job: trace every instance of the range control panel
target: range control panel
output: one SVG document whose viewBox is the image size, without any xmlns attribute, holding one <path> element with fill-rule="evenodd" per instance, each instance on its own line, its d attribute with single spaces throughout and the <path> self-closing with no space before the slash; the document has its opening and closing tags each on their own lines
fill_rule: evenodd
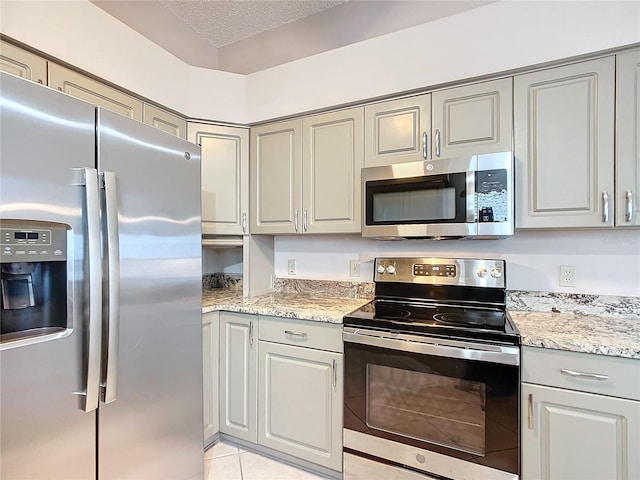
<svg viewBox="0 0 640 480">
<path fill-rule="evenodd" d="M 66 260 L 67 256 L 67 225 L 39 222 L 30 222 L 23 224 L 2 222 L 0 229 L 0 263 L 49 261 Z"/>
<path fill-rule="evenodd" d="M 505 261 L 492 259 L 465 259 L 399 257 L 395 258 L 376 258 L 374 269 L 374 282 L 383 282 L 430 284 L 476 286 L 500 288 L 505 288 Z"/>
</svg>

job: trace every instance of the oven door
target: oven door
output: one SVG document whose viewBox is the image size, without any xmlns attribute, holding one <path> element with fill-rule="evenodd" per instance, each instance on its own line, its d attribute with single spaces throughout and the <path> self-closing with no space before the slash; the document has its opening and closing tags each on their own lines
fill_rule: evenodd
<svg viewBox="0 0 640 480">
<path fill-rule="evenodd" d="M 519 347 L 488 345 L 345 327 L 344 436 L 345 452 L 360 454 L 447 478 L 460 479 L 518 479 L 519 468 Z"/>
<path fill-rule="evenodd" d="M 477 234 L 475 202 L 475 181 L 477 157 L 442 160 L 435 162 L 415 162 L 378 167 L 364 168 L 362 172 L 363 190 L 363 226 L 362 235 L 366 237 L 419 237 L 468 236 Z"/>
</svg>

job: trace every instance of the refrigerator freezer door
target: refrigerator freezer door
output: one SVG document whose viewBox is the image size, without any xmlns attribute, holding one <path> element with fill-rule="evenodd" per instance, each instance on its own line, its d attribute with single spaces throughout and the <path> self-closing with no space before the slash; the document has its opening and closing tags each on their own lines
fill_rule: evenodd
<svg viewBox="0 0 640 480">
<path fill-rule="evenodd" d="M 119 284 L 120 296 L 120 319 L 118 366 L 116 377 L 117 393 L 115 400 L 99 406 L 98 475 L 99 480 L 130 478 L 177 479 L 203 478 L 201 283 L 200 151 L 198 146 L 110 112 L 98 108 L 98 169 L 102 172 L 114 172 L 117 188 L 120 270 Z"/>
<path fill-rule="evenodd" d="M 0 344 L 0 479 L 90 479 L 95 477 L 95 434 L 96 414 L 83 412 L 86 371 L 83 344 L 87 339 L 85 290 L 82 286 L 87 277 L 85 243 L 86 216 L 84 210 L 85 187 L 78 182 L 78 172 L 94 167 L 95 149 L 95 111 L 94 106 L 47 88 L 4 73 L 0 73 L 0 223 L 10 220 L 51 222 L 67 225 L 67 259 L 66 272 L 67 309 L 66 319 L 47 319 L 66 326 L 66 331 L 18 342 L 6 341 Z M 30 307 L 35 316 L 44 315 L 41 303 L 43 294 L 34 285 L 35 307 Z M 0 308 L 0 325 L 9 320 L 10 313 Z M 42 283 L 42 289 L 51 287 Z"/>
</svg>

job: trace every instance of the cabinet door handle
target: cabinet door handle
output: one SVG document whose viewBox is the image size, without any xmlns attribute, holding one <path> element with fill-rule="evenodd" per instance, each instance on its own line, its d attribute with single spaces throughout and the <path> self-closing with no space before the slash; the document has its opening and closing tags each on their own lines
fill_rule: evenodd
<svg viewBox="0 0 640 480">
<path fill-rule="evenodd" d="M 247 233 L 247 216 L 246 212 L 243 212 L 242 215 L 242 231 L 243 233 Z"/>
<path fill-rule="evenodd" d="M 423 138 L 422 136 L 423 144 L 423 158 L 426 159 L 428 158 L 427 138 L 427 133 L 425 132 L 423 132 Z"/>
<path fill-rule="evenodd" d="M 308 213 L 306 207 L 303 211 L 303 226 L 304 232 L 307 232 L 308 228 Z"/>
<path fill-rule="evenodd" d="M 565 369 L 561 369 L 560 372 L 567 375 L 574 377 L 582 377 L 591 378 L 599 380 L 608 380 L 610 376 L 606 375 L 593 373 L 579 372 L 573 370 Z"/>
<path fill-rule="evenodd" d="M 609 196 L 607 191 L 606 190 L 602 192 L 602 199 L 603 217 L 603 222 L 606 223 L 609 221 Z"/>
<path fill-rule="evenodd" d="M 440 147 L 440 133 L 439 129 L 437 129 L 435 135 L 435 152 L 437 157 L 440 157 L 440 152 L 441 154 Z"/>
<path fill-rule="evenodd" d="M 294 214 L 294 228 L 295 232 L 298 232 L 298 224 L 299 214 L 298 209 L 295 209 Z"/>
<path fill-rule="evenodd" d="M 337 387 L 337 360 L 335 359 L 332 360 L 333 380 L 333 386 L 335 390 Z"/>
<path fill-rule="evenodd" d="M 527 414 L 528 429 L 532 430 L 534 429 L 533 406 L 533 396 L 532 394 L 528 394 L 528 416 Z"/>
<path fill-rule="evenodd" d="M 254 326 L 254 322 L 252 321 L 250 321 L 249 330 L 249 340 L 250 346 L 253 346 L 254 340 L 254 332 L 253 334 Z"/>
<path fill-rule="evenodd" d="M 625 194 L 626 204 L 626 219 L 627 223 L 632 221 L 633 213 L 633 193 L 631 190 L 627 190 Z"/>
<path fill-rule="evenodd" d="M 284 332 L 285 334 L 290 336 L 299 337 L 303 339 L 306 339 L 307 337 L 307 333 L 303 332 L 292 331 L 290 330 L 285 330 Z"/>
</svg>

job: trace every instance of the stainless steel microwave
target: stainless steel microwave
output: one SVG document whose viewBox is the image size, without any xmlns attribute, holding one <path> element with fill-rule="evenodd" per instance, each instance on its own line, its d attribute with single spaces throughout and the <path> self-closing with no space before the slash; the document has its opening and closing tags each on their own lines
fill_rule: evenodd
<svg viewBox="0 0 640 480">
<path fill-rule="evenodd" d="M 460 238 L 495 239 L 513 235 L 514 230 L 513 161 L 512 151 L 448 159 L 439 159 L 362 168 L 363 215 L 362 236 L 382 239 L 427 238 L 437 239 Z"/>
</svg>

